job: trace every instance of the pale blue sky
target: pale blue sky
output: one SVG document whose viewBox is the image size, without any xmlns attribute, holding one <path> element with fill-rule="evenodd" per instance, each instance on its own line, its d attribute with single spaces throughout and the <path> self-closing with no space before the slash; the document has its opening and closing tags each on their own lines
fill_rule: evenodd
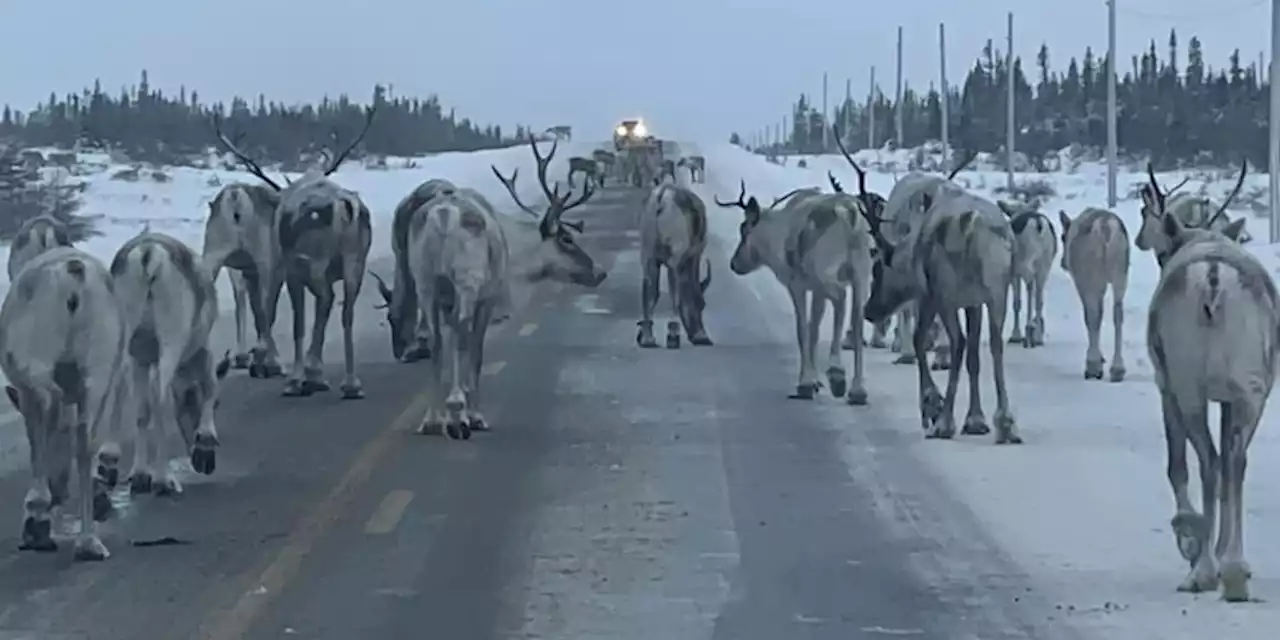
<svg viewBox="0 0 1280 640">
<path fill-rule="evenodd" d="M 488 123 L 572 124 L 578 132 L 598 130 L 603 137 L 622 116 L 643 115 L 656 133 L 689 139 L 723 139 L 731 129 L 747 133 L 779 120 L 797 94 L 807 89 L 820 101 L 822 72 L 829 71 L 832 100 L 844 94 L 846 77 L 852 79 L 855 95 L 866 96 L 870 66 L 875 64 L 882 91 L 893 95 L 896 26 L 904 25 L 904 70 L 908 82 L 919 87 L 938 77 L 937 23 L 946 22 L 949 76 L 959 80 L 988 37 L 1003 45 L 1007 9 L 1016 8 L 1016 51 L 1030 62 L 1042 41 L 1048 43 L 1057 68 L 1089 45 L 1106 50 L 1106 9 L 1103 1 L 956 2 L 952 0 L 631 0 L 477 0 L 449 2 L 410 0 L 126 0 L 122 2 L 7 0 L 0 3 L 0 101 L 28 107 L 49 94 L 83 87 L 99 77 L 110 91 L 136 81 L 139 69 L 148 68 L 153 85 L 175 90 L 183 82 L 209 99 L 264 92 L 270 97 L 294 102 L 342 92 L 365 96 L 374 82 L 392 83 L 399 94 L 435 92 L 463 114 Z M 1251 62 L 1269 43 L 1270 3 L 1265 0 L 1118 0 L 1121 61 L 1140 50 L 1154 37 L 1163 52 L 1170 27 L 1177 27 L 1183 42 L 1199 34 L 1211 65 L 1221 66 L 1234 46 Z"/>
</svg>

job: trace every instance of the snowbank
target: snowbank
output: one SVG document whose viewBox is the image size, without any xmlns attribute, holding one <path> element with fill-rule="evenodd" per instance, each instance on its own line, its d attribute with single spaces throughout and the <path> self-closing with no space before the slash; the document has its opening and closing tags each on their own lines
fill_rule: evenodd
<svg viewBox="0 0 1280 640">
<path fill-rule="evenodd" d="M 1086 340 L 1079 303 L 1067 273 L 1055 268 L 1046 291 L 1047 346 L 1029 352 L 1013 345 L 1005 350 L 1012 405 L 1027 443 L 1020 447 L 995 447 L 989 438 L 958 437 L 950 442 L 920 440 L 911 447 L 918 457 L 948 480 L 945 490 L 968 506 L 1046 596 L 1061 606 L 1059 618 L 1082 628 L 1088 637 L 1163 640 L 1198 637 L 1273 638 L 1280 621 L 1280 551 L 1280 468 L 1269 467 L 1280 456 L 1280 418 L 1275 408 L 1268 412 L 1252 447 L 1246 494 L 1247 557 L 1254 571 L 1253 593 L 1271 602 L 1227 606 L 1214 594 L 1195 596 L 1174 592 L 1188 569 L 1176 550 L 1169 523 L 1174 507 L 1165 472 L 1165 450 L 1158 398 L 1145 348 L 1146 308 L 1158 274 L 1153 257 L 1134 250 L 1127 297 L 1124 353 L 1130 376 L 1121 384 L 1082 380 Z M 708 170 L 704 196 L 733 200 L 743 179 L 749 192 L 765 202 L 798 186 L 827 186 L 827 170 L 852 189 L 857 180 L 841 156 L 806 157 L 807 169 L 777 166 L 730 145 L 704 146 Z M 872 350 L 866 376 L 877 413 L 907 434 L 919 434 L 915 367 L 893 366 L 886 351 Z M 1074 217 L 1086 206 L 1105 206 L 1105 170 L 1085 164 L 1074 174 L 1023 174 L 1017 180 L 1051 180 L 1057 194 L 1042 207 L 1047 213 L 1063 209 Z M 786 293 L 769 274 L 752 274 L 749 285 L 778 313 L 772 323 L 786 340 L 793 336 Z M 957 180 L 989 198 L 1006 181 L 1003 171 L 964 171 Z M 740 213 L 714 208 L 712 231 L 721 235 L 728 252 L 737 244 Z M 1134 234 L 1140 217 L 1138 200 L 1123 200 L 1116 209 Z M 1274 274 L 1280 264 L 1280 246 L 1259 245 L 1252 248 Z M 868 174 L 868 187 L 887 195 L 895 178 L 884 172 Z M 1208 188 L 1211 195 L 1226 193 L 1235 181 L 1227 170 Z M 989 415 L 996 405 L 984 356 L 984 405 Z M 1126 172 L 1118 181 L 1121 198 L 1145 176 Z M 1103 351 L 1109 355 L 1113 336 L 1109 316 L 1104 324 Z M 1265 218 L 1250 221 L 1255 237 L 1264 237 Z M 1180 175 L 1159 175 L 1166 187 L 1177 183 Z M 872 164 L 875 152 L 859 152 L 859 162 Z M 960 416 L 967 405 L 963 388 L 956 404 Z M 1266 175 L 1253 177 L 1251 187 L 1265 186 Z"/>
</svg>

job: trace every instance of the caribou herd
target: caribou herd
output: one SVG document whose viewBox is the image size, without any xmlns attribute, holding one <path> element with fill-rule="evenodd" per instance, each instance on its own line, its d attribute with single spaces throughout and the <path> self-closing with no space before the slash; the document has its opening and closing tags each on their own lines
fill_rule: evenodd
<svg viewBox="0 0 1280 640">
<path fill-rule="evenodd" d="M 858 178 L 852 194 L 831 173 L 829 194 L 816 187 L 798 188 L 764 205 L 741 180 L 736 200 L 713 203 L 741 212 L 739 236 L 728 267 L 739 276 L 767 268 L 786 289 L 793 306 L 799 369 L 792 399 L 814 400 L 824 388 L 851 405 L 868 405 L 877 383 L 865 377 L 867 348 L 884 348 L 894 318 L 896 362 L 917 368 L 919 420 L 927 438 L 953 438 L 961 365 L 968 375 L 968 401 L 960 434 L 993 434 L 996 445 L 1024 442 L 1006 383 L 1004 335 L 1010 296 L 1014 322 L 1007 342 L 1034 349 L 1046 343 L 1044 291 L 1055 263 L 1069 275 L 1078 293 L 1088 340 L 1082 376 L 1088 381 L 1105 377 L 1101 329 L 1108 289 L 1115 333 L 1107 379 L 1118 384 L 1126 378 L 1122 347 L 1131 244 L 1153 255 L 1162 272 L 1149 306 L 1146 342 L 1161 396 L 1175 513 L 1172 524 L 1179 550 L 1192 568 L 1179 590 L 1221 590 L 1228 601 L 1248 600 L 1251 572 L 1243 556 L 1243 485 L 1247 451 L 1273 385 L 1280 340 L 1280 296 L 1269 273 L 1241 244 L 1249 240 L 1242 220 L 1230 220 L 1226 207 L 1241 189 L 1247 168 L 1222 204 L 1162 188 L 1149 166 L 1137 236 L 1111 211 L 1094 207 L 1056 221 L 1032 208 L 982 197 L 953 180 L 968 158 L 945 175 L 914 171 L 899 178 L 887 198 L 868 190 L 864 171 L 841 145 L 840 150 Z M 281 186 L 216 126 L 217 139 L 260 183 L 226 185 L 210 202 L 202 253 L 149 228 L 125 243 L 108 265 L 72 246 L 61 223 L 45 216 L 24 223 L 10 249 L 8 271 L 12 285 L 0 310 L 0 357 L 8 398 L 24 419 L 31 448 L 31 480 L 23 505 L 22 548 L 53 550 L 52 509 L 67 502 L 74 467 L 82 525 L 73 545 L 76 559 L 105 559 L 109 554 L 95 528 L 113 512 L 109 493 L 124 477 L 132 493 L 180 493 L 183 487 L 167 462 L 184 455 L 197 473 L 214 474 L 220 442 L 214 418 L 220 383 L 232 367 L 264 379 L 285 376 L 283 395 L 303 397 L 330 390 L 322 371 L 325 331 L 340 282 L 344 399 L 363 398 L 354 349 L 353 322 L 374 232 L 370 209 L 358 195 L 331 178 L 368 130 L 375 114 L 370 108 L 361 134 L 319 168 Z M 429 401 L 418 430 L 464 440 L 489 427 L 479 392 L 487 331 L 513 313 L 512 283 L 545 280 L 597 288 L 607 274 L 579 242 L 585 222 L 563 216 L 589 202 L 608 181 L 652 188 L 636 212 L 641 270 L 638 347 L 658 348 L 653 323 L 664 269 L 672 314 L 666 325 L 665 347 L 713 345 L 703 317 L 714 262 L 704 255 L 710 240 L 707 208 L 694 186 L 706 180 L 703 157 L 605 151 L 568 159 L 567 191 L 548 175 L 558 142 L 545 154 L 529 139 L 544 203 L 532 207 L 518 195 L 518 174 L 492 170 L 524 217 L 504 217 L 479 190 L 442 179 L 426 180 L 395 207 L 390 231 L 394 273 L 374 274 L 397 361 L 430 360 Z M 209 340 L 219 310 L 213 282 L 224 268 L 231 273 L 237 345 L 219 358 Z M 280 289 L 285 288 L 293 311 L 293 363 L 285 374 L 272 335 Z M 988 422 L 979 385 L 984 318 L 997 406 Z M 1197 455 L 1202 487 L 1200 511 L 1189 501 L 1187 443 Z M 828 301 L 834 316 L 824 370 L 816 354 Z M 1220 438 L 1216 446 L 1206 420 L 1210 401 L 1221 406 Z M 137 442 L 130 472 L 121 474 L 121 441 Z M 305 345 L 307 292 L 315 303 L 309 343 Z M 944 391 L 933 380 L 932 369 L 948 372 Z M 843 362 L 843 350 L 854 352 L 851 380 Z M 869 341 L 861 336 L 864 319 L 875 327 Z M 256 333 L 249 347 L 246 311 Z"/>
</svg>

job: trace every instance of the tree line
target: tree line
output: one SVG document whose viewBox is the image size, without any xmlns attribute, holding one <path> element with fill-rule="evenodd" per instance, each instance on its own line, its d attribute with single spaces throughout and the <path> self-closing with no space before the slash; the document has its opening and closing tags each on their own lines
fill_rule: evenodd
<svg viewBox="0 0 1280 640">
<path fill-rule="evenodd" d="M 104 91 L 99 81 L 81 91 L 59 95 L 55 92 L 29 112 L 6 105 L 0 115 L 0 140 L 8 139 L 22 145 L 121 151 L 136 160 L 178 164 L 186 157 L 203 154 L 214 142 L 211 119 L 220 116 L 225 133 L 244 142 L 242 149 L 264 161 L 290 163 L 331 144 L 334 136 L 346 141 L 363 127 L 365 106 L 345 95 L 334 98 L 325 97 L 315 104 L 287 105 L 260 95 L 254 100 L 236 97 L 228 104 L 202 102 L 197 91 L 183 86 L 172 96 L 152 86 L 144 69 L 139 83 L 114 94 Z M 481 125 L 446 108 L 435 94 L 424 98 L 391 95 L 389 86 L 375 85 L 369 103 L 378 109 L 376 119 L 361 146 L 365 154 L 407 156 L 450 151 L 470 151 L 507 146 L 526 137 L 527 129 L 521 125 L 509 132 L 495 124 Z"/>
<path fill-rule="evenodd" d="M 1149 158 L 1161 169 L 1184 163 L 1237 163 L 1246 158 L 1254 167 L 1265 168 L 1268 154 L 1269 87 L 1256 62 L 1244 66 L 1238 48 L 1231 54 L 1227 68 L 1211 69 L 1205 62 L 1201 41 L 1191 36 L 1182 59 L 1176 30 L 1170 32 L 1163 56 L 1152 39 L 1145 52 L 1117 65 L 1117 132 L 1121 154 Z M 1070 57 L 1064 70 L 1055 70 L 1048 46 L 1042 45 L 1036 58 L 1034 78 L 1029 78 L 1021 58 L 1014 57 L 1012 71 L 1015 100 L 1015 147 L 1039 167 L 1046 156 L 1072 144 L 1098 148 L 1106 145 L 1106 58 L 1087 48 L 1081 58 Z M 1008 65 L 1003 54 L 989 40 L 960 83 L 948 90 L 950 144 L 960 150 L 994 152 L 1005 148 Z M 876 147 L 894 143 L 895 104 L 888 96 L 879 95 L 868 108 L 867 100 L 846 100 L 835 108 L 831 119 L 842 128 L 849 148 L 865 147 L 873 109 Z M 903 145 L 910 147 L 941 138 L 941 95 L 934 84 L 922 91 L 904 82 L 902 101 Z M 824 116 L 807 95 L 803 95 L 792 105 L 791 128 L 782 141 L 762 150 L 771 153 L 822 153 Z"/>
</svg>

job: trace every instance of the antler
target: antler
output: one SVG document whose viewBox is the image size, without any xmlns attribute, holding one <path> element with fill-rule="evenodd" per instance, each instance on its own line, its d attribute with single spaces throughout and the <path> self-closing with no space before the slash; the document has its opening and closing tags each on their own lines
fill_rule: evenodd
<svg viewBox="0 0 1280 640">
<path fill-rule="evenodd" d="M 843 189 L 841 185 L 830 170 L 828 174 L 829 181 L 833 190 L 837 193 L 844 193 Z"/>
<path fill-rule="evenodd" d="M 803 187 L 801 188 L 797 188 L 785 193 L 781 196 L 774 199 L 769 208 L 772 209 L 785 200 L 804 190 L 813 188 L 811 187 Z"/>
<path fill-rule="evenodd" d="M 523 203 L 519 197 L 515 187 L 518 176 L 518 169 L 513 169 L 512 175 L 508 178 L 502 175 L 495 165 L 491 165 L 491 169 L 496 177 L 499 179 L 513 200 L 521 210 L 535 218 L 541 218 L 543 215 L 537 212 Z"/>
<path fill-rule="evenodd" d="M 866 184 L 866 175 L 864 170 L 858 166 L 846 149 L 842 141 L 838 125 L 832 125 L 832 129 L 836 144 L 838 149 L 846 160 L 854 170 L 858 177 L 859 194 L 863 195 L 867 195 Z M 844 192 L 840 188 L 835 186 L 834 178 L 832 176 L 833 186 L 837 192 Z"/>
<path fill-rule="evenodd" d="M 972 162 L 977 156 L 977 152 L 973 150 L 969 150 L 963 160 L 954 167 L 946 177 L 947 180 L 953 180 L 957 174 Z"/>
<path fill-rule="evenodd" d="M 737 198 L 737 202 L 723 202 L 717 197 L 713 197 L 714 203 L 723 208 L 736 207 L 746 210 L 747 208 L 747 203 L 744 199 L 746 195 L 745 179 L 740 180 L 740 193 Z"/>
<path fill-rule="evenodd" d="M 232 153 L 241 164 L 251 173 L 277 191 L 282 191 L 281 187 L 264 173 L 259 165 L 246 154 L 221 131 L 221 117 L 215 112 L 211 121 L 217 139 L 228 152 Z"/>
<path fill-rule="evenodd" d="M 505 177 L 495 166 L 491 165 L 492 172 L 501 181 L 511 197 L 522 210 L 531 215 L 542 220 L 542 224 L 546 229 L 559 225 L 581 232 L 585 226 L 580 221 L 570 222 L 562 221 L 562 214 L 586 203 L 595 193 L 594 185 L 587 183 L 577 198 L 572 198 L 574 192 L 570 190 L 563 195 L 560 194 L 560 186 L 557 181 L 553 186 L 548 184 L 548 169 L 558 147 L 558 143 L 554 141 L 551 149 L 545 157 L 538 150 L 534 136 L 530 135 L 529 142 L 536 164 L 536 175 L 548 203 L 545 213 L 540 214 L 522 202 L 516 191 L 515 186 L 518 175 L 518 169 L 514 169 L 510 178 Z"/>
<path fill-rule="evenodd" d="M 1213 216 L 1209 218 L 1205 225 L 1206 228 L 1220 216 L 1224 216 L 1227 209 L 1232 200 L 1236 197 L 1241 189 L 1247 173 L 1247 157 L 1242 163 L 1242 168 L 1240 174 L 1234 187 L 1219 209 Z"/>
<path fill-rule="evenodd" d="M 374 119 L 376 112 L 376 106 L 368 106 L 366 110 L 365 122 L 363 128 L 359 134 L 340 154 L 336 155 L 330 163 L 328 169 L 324 171 L 323 175 L 328 176 L 333 174 L 356 146 L 362 142 L 370 128 Z M 335 131 L 333 137 L 336 143 L 337 137 Z"/>
</svg>

